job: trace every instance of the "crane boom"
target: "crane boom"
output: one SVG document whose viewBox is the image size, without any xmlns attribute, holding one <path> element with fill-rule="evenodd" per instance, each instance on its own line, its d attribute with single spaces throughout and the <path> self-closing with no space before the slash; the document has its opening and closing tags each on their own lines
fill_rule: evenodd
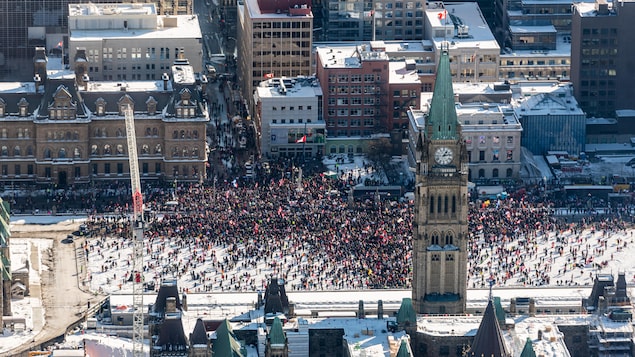
<svg viewBox="0 0 635 357">
<path fill-rule="evenodd" d="M 127 135 L 128 156 L 129 160 L 133 208 L 133 218 L 131 221 L 131 231 L 133 243 L 133 303 L 134 307 L 133 318 L 133 357 L 139 357 L 143 356 L 144 323 L 143 286 L 143 280 L 142 276 L 143 268 L 143 247 L 144 231 L 143 200 L 141 189 L 136 140 L 135 126 L 133 112 L 129 105 L 125 110 L 125 123 Z"/>
</svg>

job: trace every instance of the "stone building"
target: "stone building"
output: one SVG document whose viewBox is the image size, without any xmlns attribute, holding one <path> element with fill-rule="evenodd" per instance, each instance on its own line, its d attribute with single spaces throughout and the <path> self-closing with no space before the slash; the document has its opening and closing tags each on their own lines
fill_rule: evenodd
<svg viewBox="0 0 635 357">
<path fill-rule="evenodd" d="M 466 304 L 467 242 L 467 216 L 468 206 L 467 189 L 468 161 L 466 145 L 463 138 L 455 107 L 448 52 L 446 50 L 440 57 L 434 91 L 424 130 L 417 136 L 415 206 L 415 222 L 413 236 L 413 279 L 412 298 L 415 311 L 421 314 L 465 314 Z"/>
<path fill-rule="evenodd" d="M 10 229 L 9 231 L 10 218 L 9 214 L 10 212 L 8 203 L 0 198 L 0 272 L 1 276 L 0 289 L 0 327 L 3 327 L 3 316 L 11 316 L 11 296 L 12 276 L 10 254 L 9 248 L 10 238 Z"/>
<path fill-rule="evenodd" d="M 175 59 L 170 74 L 163 73 L 161 80 L 139 81 L 92 81 L 85 73 L 85 62 L 78 62 L 76 68 L 69 70 L 59 68 L 59 63 L 49 63 L 44 48 L 39 48 L 34 59 L 34 78 L 32 82 L 0 83 L 0 125 L 2 129 L 0 133 L 0 182 L 7 184 L 38 184 L 62 187 L 94 181 L 129 180 L 129 175 L 124 113 L 128 107 L 132 108 L 135 120 L 141 180 L 199 181 L 205 177 L 206 163 L 206 124 L 209 118 L 205 101 L 206 78 L 195 72 L 185 59 Z"/>
</svg>

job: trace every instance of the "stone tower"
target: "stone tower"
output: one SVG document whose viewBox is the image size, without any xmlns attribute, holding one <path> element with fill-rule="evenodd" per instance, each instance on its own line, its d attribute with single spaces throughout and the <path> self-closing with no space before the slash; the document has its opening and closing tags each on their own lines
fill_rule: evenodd
<svg viewBox="0 0 635 357">
<path fill-rule="evenodd" d="M 465 314 L 466 304 L 466 285 L 468 226 L 467 222 L 468 206 L 467 188 L 468 158 L 456 112 L 448 52 L 445 47 L 440 58 L 430 110 L 425 120 L 425 128 L 419 133 L 417 141 L 417 159 L 415 201 L 415 222 L 413 236 L 413 285 L 412 298 L 415 311 L 420 314 Z"/>
</svg>

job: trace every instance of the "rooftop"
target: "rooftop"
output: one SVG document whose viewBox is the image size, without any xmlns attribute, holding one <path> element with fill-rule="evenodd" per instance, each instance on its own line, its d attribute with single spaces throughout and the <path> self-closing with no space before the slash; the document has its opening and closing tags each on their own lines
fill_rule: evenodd
<svg viewBox="0 0 635 357">
<path fill-rule="evenodd" d="M 303 77 L 291 78 L 283 77 L 281 78 L 272 78 L 264 81 L 255 89 L 259 98 L 282 98 L 286 97 L 305 98 L 314 98 L 323 94 L 318 80 L 314 77 Z M 281 91 L 281 83 L 284 83 L 284 91 Z"/>
<path fill-rule="evenodd" d="M 452 36 L 445 36 L 433 37 L 432 39 L 436 47 L 439 48 L 443 42 L 450 42 L 450 53 L 455 49 L 477 48 L 482 49 L 499 50 L 500 48 L 484 18 L 476 2 L 457 2 L 455 3 L 445 3 L 443 8 L 431 8 L 426 10 L 426 17 L 434 32 L 434 36 L 444 31 L 437 31 L 446 28 L 446 34 L 452 30 Z"/>
<path fill-rule="evenodd" d="M 72 3 L 74 4 L 69 4 L 69 16 L 98 16 L 121 15 L 156 15 L 157 13 L 155 3 L 119 3 L 97 4 L 92 3 L 82 4 Z"/>
</svg>

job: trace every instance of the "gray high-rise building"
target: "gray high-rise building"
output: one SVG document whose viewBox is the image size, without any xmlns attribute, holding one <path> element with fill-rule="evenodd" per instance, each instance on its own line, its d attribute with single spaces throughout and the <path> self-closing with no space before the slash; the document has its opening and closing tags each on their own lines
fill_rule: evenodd
<svg viewBox="0 0 635 357">
<path fill-rule="evenodd" d="M 631 32 L 634 27 L 632 22 L 635 17 L 635 1 L 630 0 L 608 3 L 604 0 L 598 0 L 594 3 L 574 3 L 571 37 L 571 78 L 574 88 L 574 94 L 580 106 L 589 116 L 602 117 L 614 117 L 617 109 L 635 109 L 632 99 L 635 95 L 635 48 L 630 40 Z"/>
</svg>

